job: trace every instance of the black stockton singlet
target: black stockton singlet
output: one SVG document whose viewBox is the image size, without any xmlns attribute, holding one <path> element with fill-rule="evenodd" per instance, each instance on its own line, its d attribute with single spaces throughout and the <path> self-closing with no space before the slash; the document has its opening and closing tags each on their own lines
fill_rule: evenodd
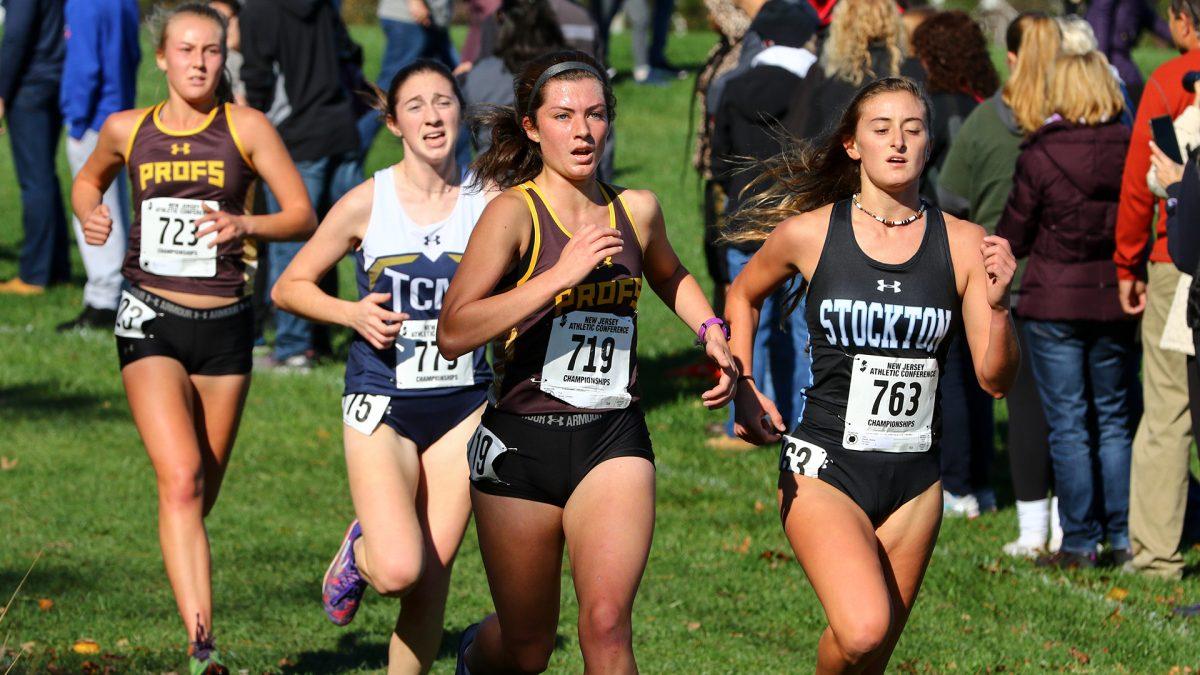
<svg viewBox="0 0 1200 675">
<path fill-rule="evenodd" d="M 244 289 L 244 263 L 240 238 L 217 246 L 215 262 L 196 259 L 212 254 L 197 244 L 192 225 L 200 201 L 215 202 L 225 213 L 243 215 L 248 192 L 256 175 L 230 118 L 230 104 L 217 105 L 199 128 L 183 131 L 168 130 L 161 122 L 160 115 L 164 102 L 142 113 L 132 133 L 125 153 L 131 188 L 133 218 L 122 273 L 132 284 L 182 292 L 229 297 L 241 296 Z M 158 199 L 163 206 L 155 211 L 153 244 L 158 247 L 156 258 L 148 259 L 142 249 L 143 201 Z"/>
<path fill-rule="evenodd" d="M 827 448 L 891 452 L 922 452 L 934 448 L 941 431 L 937 381 L 950 343 L 950 333 L 961 327 L 960 305 L 945 222 L 939 209 L 927 207 L 923 239 L 917 252 L 903 264 L 886 264 L 870 258 L 859 246 L 853 232 L 851 200 L 835 203 L 821 256 L 808 288 L 805 313 L 811 339 L 813 385 L 806 391 L 807 403 L 796 436 Z"/>
<path fill-rule="evenodd" d="M 623 250 L 594 269 L 583 282 L 559 294 L 554 301 L 522 320 L 495 347 L 493 363 L 496 377 L 490 399 L 496 409 L 517 414 L 589 411 L 626 408 L 638 399 L 636 313 L 642 282 L 642 253 L 640 237 L 623 201 L 612 187 L 601 183 L 600 188 L 608 203 L 609 226 L 620 231 L 624 242 Z M 571 237 L 537 186 L 531 181 L 514 188 L 525 199 L 532 216 L 532 241 L 516 270 L 500 281 L 498 291 L 516 287 L 553 267 Z"/>
</svg>

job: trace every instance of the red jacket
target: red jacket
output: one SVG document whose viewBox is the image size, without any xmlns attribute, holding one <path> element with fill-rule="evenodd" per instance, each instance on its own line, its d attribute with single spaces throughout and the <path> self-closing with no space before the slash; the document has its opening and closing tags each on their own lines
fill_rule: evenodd
<svg viewBox="0 0 1200 675">
<path fill-rule="evenodd" d="M 1185 73 L 1200 69 L 1200 50 L 1194 50 L 1166 62 L 1154 71 L 1147 82 L 1138 107 L 1124 169 L 1116 229 L 1116 249 L 1113 257 L 1116 264 L 1118 279 L 1145 278 L 1146 253 L 1156 201 L 1159 208 L 1155 230 L 1157 237 L 1148 259 L 1155 262 L 1171 262 L 1166 243 L 1166 215 L 1165 200 L 1157 200 L 1147 186 L 1146 177 L 1150 164 L 1149 142 L 1152 138 L 1149 120 L 1166 114 L 1175 119 L 1193 101 L 1193 95 L 1183 91 L 1182 78 Z"/>
</svg>

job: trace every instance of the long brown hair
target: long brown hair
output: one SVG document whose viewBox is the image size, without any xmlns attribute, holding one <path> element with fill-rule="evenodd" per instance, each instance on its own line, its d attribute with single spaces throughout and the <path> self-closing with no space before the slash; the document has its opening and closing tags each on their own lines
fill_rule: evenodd
<svg viewBox="0 0 1200 675">
<path fill-rule="evenodd" d="M 937 13 L 922 23 L 912 34 L 911 41 L 913 50 L 928 71 L 927 90 L 932 93 L 965 93 L 980 99 L 993 95 L 999 86 L 999 77 L 990 57 L 987 40 L 978 24 L 965 11 L 951 10 Z"/>
<path fill-rule="evenodd" d="M 860 162 L 850 158 L 844 146 L 845 141 L 855 135 L 865 104 L 875 96 L 897 92 L 908 93 L 920 101 L 925 111 L 924 118 L 928 130 L 932 107 L 922 87 L 910 79 L 903 77 L 889 77 L 874 81 L 860 88 L 843 113 L 837 127 L 830 133 L 813 142 L 795 141 L 781 153 L 766 161 L 763 172 L 745 189 L 748 193 L 765 186 L 761 192 L 751 199 L 733 216 L 730 229 L 722 237 L 729 243 L 751 243 L 764 241 L 780 222 L 788 218 L 850 197 L 861 188 Z"/>
<path fill-rule="evenodd" d="M 505 189 L 531 180 L 539 174 L 543 167 L 540 145 L 529 138 L 522 126 L 527 116 L 536 128 L 536 113 L 543 103 L 545 85 L 553 81 L 572 81 L 597 78 L 603 90 L 609 123 L 616 118 L 616 101 L 604 68 L 586 53 L 573 50 L 564 50 L 538 57 L 528 63 L 514 79 L 515 106 L 489 106 L 470 117 L 473 134 L 482 128 L 491 127 L 491 144 L 487 151 L 478 156 L 471 166 L 474 185 L 493 185 Z M 535 91 L 535 86 L 544 72 L 554 65 L 568 62 L 580 62 L 589 66 L 592 70 L 574 69 L 565 71 L 550 78 Z"/>
</svg>

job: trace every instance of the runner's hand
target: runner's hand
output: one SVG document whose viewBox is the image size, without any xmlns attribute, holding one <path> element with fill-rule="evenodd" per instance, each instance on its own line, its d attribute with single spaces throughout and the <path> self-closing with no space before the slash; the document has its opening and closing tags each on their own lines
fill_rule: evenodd
<svg viewBox="0 0 1200 675">
<path fill-rule="evenodd" d="M 984 238 L 981 248 L 984 266 L 988 276 L 987 295 L 989 305 L 995 310 L 1005 310 L 1009 308 L 1011 286 L 1017 266 L 1008 241 L 1002 237 L 990 235 Z"/>
<path fill-rule="evenodd" d="M 714 327 L 707 330 L 705 334 L 705 350 L 707 355 L 720 369 L 720 375 L 716 385 L 702 394 L 702 401 L 706 408 L 713 409 L 720 408 L 730 402 L 736 392 L 738 372 L 733 360 L 729 347 L 723 333 L 719 328 Z"/>
<path fill-rule="evenodd" d="M 112 231 L 113 221 L 108 207 L 102 203 L 95 207 L 82 224 L 85 241 L 88 245 L 99 246 L 105 244 Z"/>
<path fill-rule="evenodd" d="M 212 209 L 206 205 L 202 205 L 205 214 L 196 220 L 195 225 L 198 229 L 196 237 L 201 239 L 213 232 L 218 232 L 217 236 L 208 245 L 209 249 L 236 239 L 241 239 L 250 234 L 249 223 L 246 217 Z M 206 223 L 210 223 L 205 227 L 200 227 Z"/>
<path fill-rule="evenodd" d="M 345 324 L 357 332 L 376 349 L 386 349 L 393 345 L 404 321 L 408 319 L 409 315 L 388 310 L 383 305 L 392 301 L 391 293 L 374 292 L 351 305 Z"/>
<path fill-rule="evenodd" d="M 623 250 L 621 233 L 613 228 L 590 224 L 577 230 L 563 250 L 558 261 L 551 270 L 561 281 L 562 289 L 571 288 L 582 282 L 591 272 L 606 259 L 619 253 Z"/>
<path fill-rule="evenodd" d="M 753 380 L 741 380 L 738 384 L 734 404 L 735 421 L 734 430 L 738 437 L 753 444 L 762 445 L 779 441 L 786 429 L 782 416 L 773 402 L 758 390 Z"/>
</svg>

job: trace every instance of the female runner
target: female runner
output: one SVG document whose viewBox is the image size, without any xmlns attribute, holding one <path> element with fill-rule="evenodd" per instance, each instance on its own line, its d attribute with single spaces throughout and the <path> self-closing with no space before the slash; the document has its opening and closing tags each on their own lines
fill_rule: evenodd
<svg viewBox="0 0 1200 675">
<path fill-rule="evenodd" d="M 492 127 L 492 147 L 476 161 L 477 179 L 507 189 L 491 203 L 478 224 L 445 300 L 438 340 L 444 358 L 458 358 L 494 339 L 501 339 L 494 361 L 499 375 L 489 405 L 468 449 L 477 533 L 497 613 L 464 632 L 459 654 L 460 672 L 540 672 L 546 668 L 555 644 L 562 551 L 566 544 L 580 608 L 579 640 L 587 672 L 635 672 L 631 620 L 633 600 L 649 554 L 654 520 L 654 465 L 647 425 L 638 403 L 637 310 L 643 274 L 663 301 L 697 333 L 708 354 L 722 369 L 721 380 L 702 397 L 709 407 L 721 406 L 732 396 L 734 377 L 723 329 L 694 278 L 681 264 L 668 241 L 661 211 L 653 192 L 610 187 L 594 177 L 616 104 L 602 67 L 582 52 L 564 51 L 534 59 L 515 79 L 516 108 L 497 108 L 482 121 Z"/>
<path fill-rule="evenodd" d="M 776 157 L 764 177 L 773 184 L 743 216 L 765 243 L 732 285 L 725 305 L 737 338 L 731 343 L 740 370 L 750 372 L 753 335 L 762 301 L 797 273 L 808 281 L 805 315 L 810 330 L 814 380 L 801 423 L 783 441 L 779 498 L 784 530 L 830 622 L 818 645 L 817 672 L 883 672 L 913 604 L 936 539 L 942 512 L 938 443 L 940 417 L 936 386 L 952 331 L 964 330 L 979 385 L 994 397 L 1002 397 L 1015 377 L 1020 355 L 1008 309 L 1009 287 L 1016 264 L 1007 242 L 971 223 L 948 216 L 919 199 L 919 181 L 930 150 L 930 104 L 918 85 L 904 78 L 885 78 L 859 89 L 833 134 L 816 145 Z M 775 406 L 758 391 L 752 378 L 741 378 L 736 399 L 737 433 L 756 444 L 779 440 L 786 430 Z"/>
<path fill-rule="evenodd" d="M 437 352 L 436 333 L 443 297 L 489 195 L 465 185 L 453 151 L 460 126 L 462 100 L 449 69 L 436 61 L 420 60 L 400 70 L 379 102 L 389 130 L 403 141 L 404 161 L 381 171 L 341 199 L 285 271 L 273 290 L 273 299 L 283 309 L 316 321 L 344 325 L 357 331 L 347 361 L 343 402 L 344 442 L 351 494 L 358 518 L 350 526 L 323 580 L 323 599 L 327 616 L 338 626 L 351 622 L 368 583 L 383 595 L 403 597 L 389 652 L 390 673 L 427 672 L 437 654 L 452 565 L 471 512 L 463 450 L 478 424 L 491 374 L 482 348 L 460 358 L 442 359 Z M 317 284 L 349 250 L 355 254 L 360 300 L 353 302 L 326 295 Z"/>
<path fill-rule="evenodd" d="M 303 183 L 276 131 L 260 112 L 228 103 L 229 87 L 223 76 L 226 53 L 224 19 L 204 5 L 187 4 L 165 13 L 157 43 L 156 62 L 167 78 L 168 100 L 150 108 L 115 113 L 104 123 L 97 147 L 73 183 L 72 204 L 90 245 L 102 245 L 112 230 L 112 218 L 100 197 L 125 165 L 132 183 L 133 220 L 123 272 L 131 287 L 122 293 L 115 330 L 123 382 L 136 425 L 155 469 L 159 500 L 159 535 L 165 566 L 191 643 L 189 650 L 192 673 L 226 673 L 212 642 L 210 555 L 204 520 L 215 503 L 231 452 L 250 379 L 252 340 L 252 310 L 244 293 L 242 239 L 248 236 L 269 240 L 304 238 L 316 226 Z M 265 216 L 244 215 L 247 193 L 256 175 L 265 180 L 283 207 L 279 213 Z"/>
</svg>

